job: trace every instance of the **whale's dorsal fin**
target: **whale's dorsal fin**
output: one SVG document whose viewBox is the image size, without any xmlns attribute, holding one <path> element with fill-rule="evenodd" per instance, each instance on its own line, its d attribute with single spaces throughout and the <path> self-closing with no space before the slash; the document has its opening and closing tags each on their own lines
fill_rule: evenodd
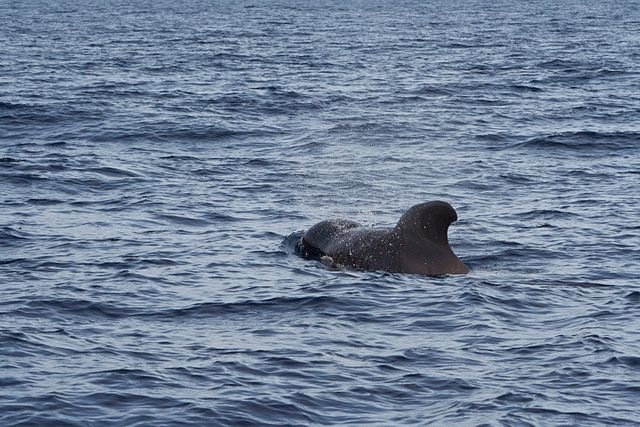
<svg viewBox="0 0 640 427">
<path fill-rule="evenodd" d="M 445 202 L 439 201 L 429 202 L 415 205 L 405 212 L 400 219 L 395 227 L 396 231 L 402 235 L 411 234 L 417 237 L 420 236 L 438 244 L 448 245 L 448 231 L 449 225 L 457 220 L 457 213 L 451 205 Z"/>
</svg>

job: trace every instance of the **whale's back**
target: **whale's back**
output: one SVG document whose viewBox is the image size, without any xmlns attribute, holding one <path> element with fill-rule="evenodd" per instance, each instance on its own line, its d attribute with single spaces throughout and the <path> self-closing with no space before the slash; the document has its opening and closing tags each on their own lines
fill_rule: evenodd
<svg viewBox="0 0 640 427">
<path fill-rule="evenodd" d="M 361 227 L 359 223 L 352 221 L 340 219 L 334 219 L 330 220 L 326 220 L 316 224 L 310 228 L 304 233 L 296 250 L 298 254 L 306 258 L 311 258 L 316 259 L 326 255 L 337 238 L 349 230 L 354 228 Z"/>
</svg>

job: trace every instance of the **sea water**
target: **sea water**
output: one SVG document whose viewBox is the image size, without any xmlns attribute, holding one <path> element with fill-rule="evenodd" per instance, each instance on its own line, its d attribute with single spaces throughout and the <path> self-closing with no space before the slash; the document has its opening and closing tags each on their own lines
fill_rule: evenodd
<svg viewBox="0 0 640 427">
<path fill-rule="evenodd" d="M 293 1 L 0 0 L 0 425 L 8 425 L 459 425 L 639 425 L 640 419 L 640 12 L 636 1 Z M 452 248 L 472 270 L 467 276 L 439 277 L 335 270 L 297 257 L 282 244 L 284 237 L 326 218 L 347 218 L 369 226 L 392 226 L 409 206 L 431 200 L 446 200 L 457 209 L 459 220 L 449 231 Z"/>
</svg>

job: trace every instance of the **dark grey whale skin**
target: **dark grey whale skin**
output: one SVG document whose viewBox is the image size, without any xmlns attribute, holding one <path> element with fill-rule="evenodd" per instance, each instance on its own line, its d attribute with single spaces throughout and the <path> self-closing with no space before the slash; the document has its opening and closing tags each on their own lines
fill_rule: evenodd
<svg viewBox="0 0 640 427">
<path fill-rule="evenodd" d="M 433 201 L 413 206 L 404 213 L 394 228 L 367 228 L 353 221 L 338 219 L 326 220 L 316 224 L 305 232 L 296 246 L 296 253 L 307 259 L 318 259 L 335 267 L 359 270 L 430 275 L 465 274 L 470 271 L 454 253 L 448 243 L 448 229 L 450 224 L 457 220 L 457 213 L 450 204 L 440 201 Z"/>
</svg>

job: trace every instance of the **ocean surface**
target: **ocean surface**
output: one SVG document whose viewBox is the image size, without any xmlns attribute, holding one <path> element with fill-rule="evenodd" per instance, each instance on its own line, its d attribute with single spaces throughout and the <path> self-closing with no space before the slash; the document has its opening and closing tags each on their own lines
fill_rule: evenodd
<svg viewBox="0 0 640 427">
<path fill-rule="evenodd" d="M 305 1 L 0 0 L 0 425 L 77 426 L 266 425 L 640 426 L 640 8 L 638 1 Z M 452 248 L 472 270 L 467 276 L 440 277 L 333 270 L 295 256 L 283 242 L 286 236 L 328 218 L 347 218 L 372 226 L 392 226 L 411 205 L 432 200 L 448 201 L 460 216 L 449 232 Z"/>
</svg>

